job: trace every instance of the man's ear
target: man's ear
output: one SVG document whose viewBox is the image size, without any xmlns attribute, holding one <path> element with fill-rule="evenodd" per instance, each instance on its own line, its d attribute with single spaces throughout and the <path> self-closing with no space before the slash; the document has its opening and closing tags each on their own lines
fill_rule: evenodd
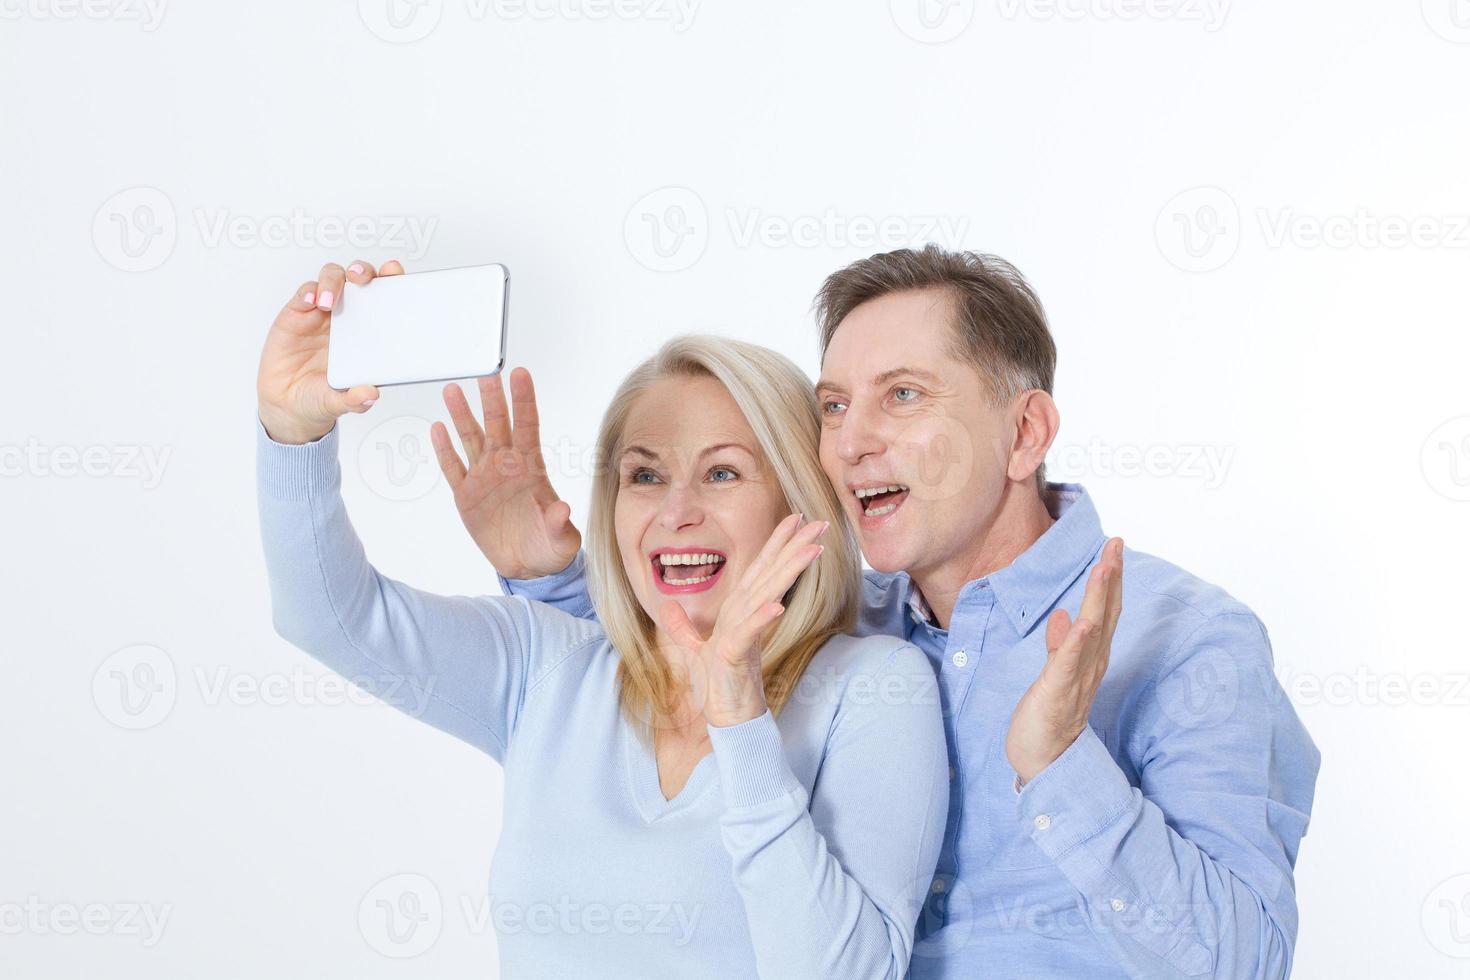
<svg viewBox="0 0 1470 980">
<path fill-rule="evenodd" d="M 1060 424 L 1059 412 L 1052 397 L 1041 389 L 1031 389 L 1019 395 L 1013 411 L 1014 437 L 1007 465 L 1007 478 L 1013 481 L 1021 482 L 1032 478 L 1045 459 L 1046 455 L 1058 432 Z"/>
</svg>

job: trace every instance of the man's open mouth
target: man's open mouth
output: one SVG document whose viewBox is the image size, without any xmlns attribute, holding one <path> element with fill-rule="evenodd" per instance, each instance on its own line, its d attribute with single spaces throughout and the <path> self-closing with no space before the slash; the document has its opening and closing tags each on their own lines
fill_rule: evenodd
<svg viewBox="0 0 1470 980">
<path fill-rule="evenodd" d="M 656 586 L 665 593 L 674 592 L 700 591 L 713 585 L 722 572 L 727 560 L 724 553 L 713 550 L 685 549 L 658 549 L 650 557 Z"/>
<path fill-rule="evenodd" d="M 853 491 L 857 497 L 864 517 L 873 518 L 883 517 L 897 510 L 908 495 L 909 487 L 899 484 L 889 484 L 857 488 Z"/>
</svg>

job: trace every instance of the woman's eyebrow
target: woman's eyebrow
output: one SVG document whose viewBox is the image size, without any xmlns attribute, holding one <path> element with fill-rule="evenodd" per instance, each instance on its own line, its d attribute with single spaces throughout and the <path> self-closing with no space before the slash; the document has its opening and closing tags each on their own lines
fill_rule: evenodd
<svg viewBox="0 0 1470 980">
<path fill-rule="evenodd" d="M 735 449 L 743 452 L 750 456 L 755 457 L 756 453 L 742 443 L 736 442 L 725 442 L 707 447 L 701 451 L 695 459 L 701 459 L 708 455 L 727 449 Z M 626 447 L 620 455 L 620 459 L 629 455 L 635 455 L 656 461 L 662 458 L 657 452 L 642 446 L 634 445 Z"/>
</svg>

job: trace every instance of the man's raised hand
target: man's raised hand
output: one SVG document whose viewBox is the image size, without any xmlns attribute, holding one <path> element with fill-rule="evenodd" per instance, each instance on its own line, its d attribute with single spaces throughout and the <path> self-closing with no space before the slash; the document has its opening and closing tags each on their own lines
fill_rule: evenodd
<svg viewBox="0 0 1470 980">
<path fill-rule="evenodd" d="M 514 419 L 513 426 L 500 375 L 478 378 L 484 425 L 475 419 L 458 384 L 449 383 L 442 393 L 468 459 L 466 464 L 455 450 L 443 421 L 432 424 L 430 434 L 439 464 L 451 488 L 462 521 L 478 547 L 502 576 L 514 579 L 535 578 L 561 571 L 573 560 L 581 546 L 581 534 L 570 521 L 571 508 L 557 496 L 548 479 L 539 441 L 539 422 L 531 373 L 522 367 L 510 372 Z"/>
</svg>

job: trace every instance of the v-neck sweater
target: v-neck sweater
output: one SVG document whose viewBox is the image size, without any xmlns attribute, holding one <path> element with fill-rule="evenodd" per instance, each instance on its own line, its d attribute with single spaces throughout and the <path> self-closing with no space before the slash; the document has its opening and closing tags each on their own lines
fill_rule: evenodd
<svg viewBox="0 0 1470 980">
<path fill-rule="evenodd" d="M 620 709 L 616 674 L 619 658 L 599 624 L 520 597 L 443 596 L 414 589 L 379 572 L 368 561 L 342 501 L 337 427 L 315 442 L 293 446 L 272 441 L 257 416 L 257 496 L 276 632 L 331 669 L 405 712 L 486 752 L 504 768 L 503 826 L 489 872 L 489 905 L 503 976 L 522 978 L 899 978 L 906 974 L 918 912 L 934 877 L 948 807 L 949 771 L 935 671 L 917 647 L 890 636 L 834 636 L 817 651 L 784 709 L 733 726 L 708 726 L 712 746 L 672 801 L 663 797 L 653 750 Z"/>
</svg>

